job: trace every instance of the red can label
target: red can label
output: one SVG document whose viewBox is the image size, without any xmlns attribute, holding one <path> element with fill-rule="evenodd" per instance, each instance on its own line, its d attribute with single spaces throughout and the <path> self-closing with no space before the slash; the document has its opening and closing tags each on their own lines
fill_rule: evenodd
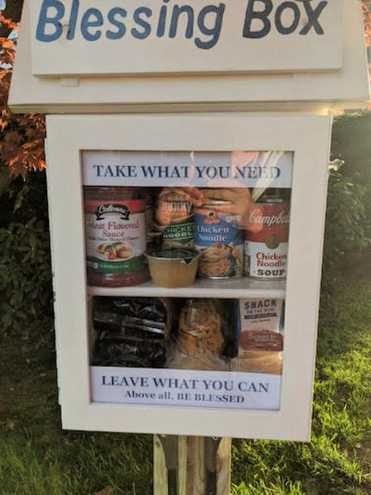
<svg viewBox="0 0 371 495">
<path fill-rule="evenodd" d="M 277 203 L 260 203 L 251 213 L 249 219 L 249 223 L 259 225 L 260 229 L 256 232 L 247 231 L 245 246 L 245 271 L 246 275 L 256 278 L 263 279 L 282 279 L 286 277 L 287 269 L 288 242 L 289 230 L 289 205 L 285 202 Z"/>
</svg>

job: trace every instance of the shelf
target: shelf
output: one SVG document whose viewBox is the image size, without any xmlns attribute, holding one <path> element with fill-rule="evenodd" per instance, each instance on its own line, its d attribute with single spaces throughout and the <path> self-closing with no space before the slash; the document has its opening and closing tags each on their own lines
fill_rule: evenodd
<svg viewBox="0 0 371 495">
<path fill-rule="evenodd" d="M 240 279 L 231 279 L 219 280 L 199 279 L 194 286 L 179 288 L 164 288 L 156 286 L 151 282 L 135 286 L 114 288 L 94 287 L 88 287 L 88 295 L 108 296 L 163 297 L 186 298 L 190 297 L 197 298 L 229 298 L 233 299 L 250 298 L 285 298 L 285 293 L 286 281 L 261 281 L 245 278 Z"/>
</svg>

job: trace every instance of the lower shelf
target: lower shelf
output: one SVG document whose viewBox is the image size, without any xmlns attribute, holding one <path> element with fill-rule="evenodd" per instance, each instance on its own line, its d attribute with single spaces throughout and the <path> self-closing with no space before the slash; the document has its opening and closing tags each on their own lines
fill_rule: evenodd
<svg viewBox="0 0 371 495">
<path fill-rule="evenodd" d="M 156 286 L 151 282 L 135 286 L 114 288 L 96 287 L 88 287 L 88 295 L 109 296 L 162 297 L 187 298 L 189 297 L 196 298 L 219 298 L 223 299 L 260 298 L 285 298 L 286 281 L 263 281 L 246 278 L 238 279 L 213 280 L 205 279 L 199 279 L 194 286 L 179 288 L 165 288 Z"/>
</svg>

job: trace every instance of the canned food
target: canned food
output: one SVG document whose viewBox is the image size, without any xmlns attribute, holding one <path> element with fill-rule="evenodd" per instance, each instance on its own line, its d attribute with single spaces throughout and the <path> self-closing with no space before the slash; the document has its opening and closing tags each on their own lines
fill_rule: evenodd
<svg viewBox="0 0 371 495">
<path fill-rule="evenodd" d="M 195 246 L 197 250 L 201 252 L 199 268 L 199 276 L 204 278 L 219 279 L 238 277 L 242 277 L 243 259 L 243 232 L 240 227 L 240 216 L 228 213 L 223 213 L 215 210 L 215 207 L 231 206 L 232 202 L 221 200 L 211 200 L 201 208 L 194 210 L 195 236 Z"/>
<path fill-rule="evenodd" d="M 245 274 L 251 277 L 264 280 L 281 279 L 286 278 L 287 270 L 288 243 L 289 229 L 289 204 L 283 199 L 276 198 L 266 200 L 258 204 L 257 208 L 253 209 L 249 217 L 249 223 L 261 224 L 262 229 L 258 232 L 254 232 L 247 231 L 245 243 Z"/>
<path fill-rule="evenodd" d="M 146 246 L 145 200 L 135 191 L 127 188 L 117 187 L 86 187 L 84 191 L 85 199 L 85 220 L 86 240 L 87 276 L 89 285 L 113 287 L 137 285 L 148 280 L 149 276 L 144 253 Z"/>
<path fill-rule="evenodd" d="M 187 194 L 180 190 L 168 189 L 164 189 L 159 196 L 156 209 L 156 229 L 162 233 L 162 246 L 166 248 L 194 247 L 194 226 L 191 212 L 192 208 L 192 204 Z"/>
</svg>

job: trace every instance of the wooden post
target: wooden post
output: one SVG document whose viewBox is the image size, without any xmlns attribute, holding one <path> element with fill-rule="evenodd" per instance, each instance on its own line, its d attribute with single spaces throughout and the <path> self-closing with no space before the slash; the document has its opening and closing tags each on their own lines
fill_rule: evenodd
<svg viewBox="0 0 371 495">
<path fill-rule="evenodd" d="M 192 437 L 178 436 L 177 441 L 177 495 L 229 495 L 231 480 L 231 438 L 216 439 L 200 437 Z M 166 461 L 170 454 L 171 469 L 174 469 L 173 459 L 174 453 L 173 445 L 163 436 L 154 435 L 154 495 L 170 495 L 168 481 L 168 469 Z"/>
<path fill-rule="evenodd" d="M 187 465 L 188 453 L 188 436 L 179 436 L 178 439 L 178 495 L 187 495 L 187 486 L 188 474 L 187 469 L 182 469 L 179 467 Z"/>
<path fill-rule="evenodd" d="M 216 461 L 217 479 L 217 495 L 230 495 L 231 480 L 231 476 L 232 454 L 231 456 L 232 438 L 222 438 L 217 451 Z"/>
<path fill-rule="evenodd" d="M 158 435 L 154 435 L 153 440 L 153 475 L 154 495 L 168 495 L 167 471 L 164 450 L 160 439 Z"/>
<path fill-rule="evenodd" d="M 187 471 L 187 477 L 188 481 L 186 495 L 206 495 L 206 477 L 205 454 L 205 443 L 203 437 L 188 437 L 188 458 L 185 466 L 179 466 L 179 470 L 186 469 Z"/>
</svg>

